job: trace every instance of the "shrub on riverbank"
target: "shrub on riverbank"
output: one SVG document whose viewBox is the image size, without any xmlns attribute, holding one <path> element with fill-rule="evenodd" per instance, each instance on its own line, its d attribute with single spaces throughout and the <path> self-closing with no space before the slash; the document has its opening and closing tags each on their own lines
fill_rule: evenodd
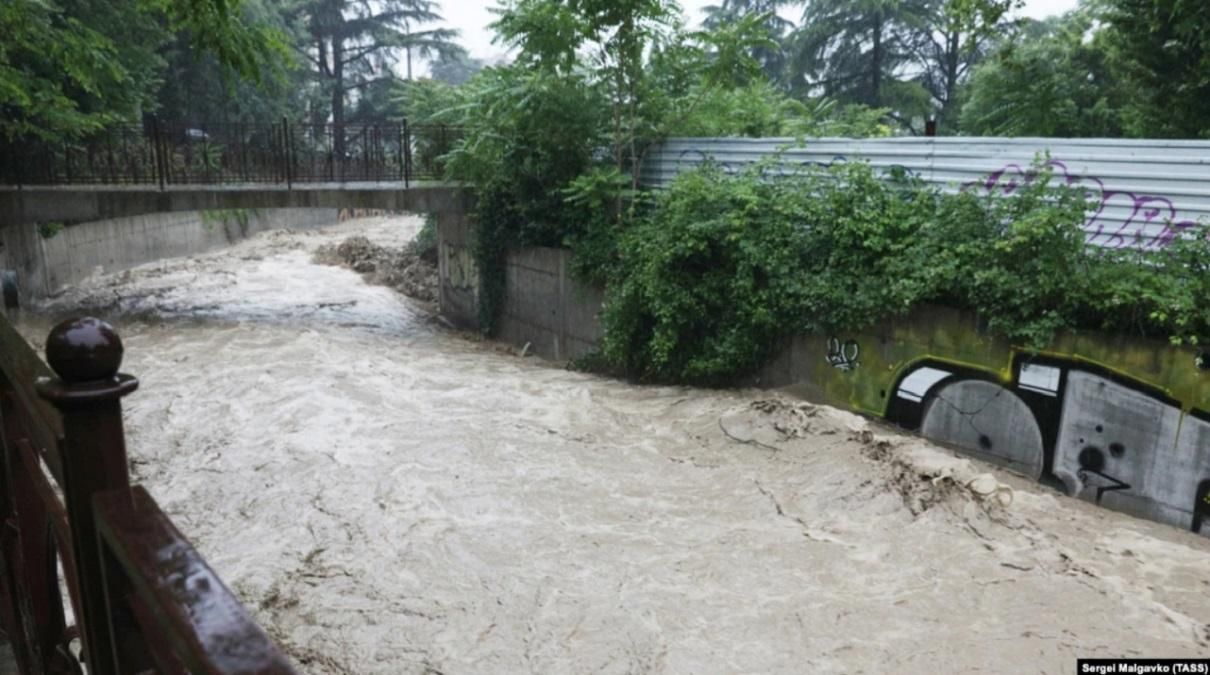
<svg viewBox="0 0 1210 675">
<path fill-rule="evenodd" d="M 1044 348 L 1060 329 L 1089 328 L 1123 331 L 1196 344 L 1210 333 L 1210 311 L 1203 300 L 1210 296 L 1210 244 L 1200 230 L 1159 252 L 1106 252 L 1087 249 L 1082 227 L 1088 209 L 1081 192 L 1055 184 L 1044 169 L 1011 197 L 943 193 L 921 183 L 877 175 L 866 164 L 854 163 L 794 176 L 780 175 L 772 164 L 732 176 L 713 165 L 683 175 L 656 197 L 653 208 L 618 238 L 616 255 L 609 272 L 603 355 L 610 366 L 642 379 L 719 385 L 755 371 L 766 361 L 779 338 L 792 334 L 859 330 L 924 303 L 938 303 L 976 311 L 992 331 L 1029 346 Z"/>
</svg>

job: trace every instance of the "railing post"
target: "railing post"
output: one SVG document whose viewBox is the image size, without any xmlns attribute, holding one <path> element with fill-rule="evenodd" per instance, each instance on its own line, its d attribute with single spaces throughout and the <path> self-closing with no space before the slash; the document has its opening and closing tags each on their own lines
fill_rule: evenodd
<svg viewBox="0 0 1210 675">
<path fill-rule="evenodd" d="M 64 428 L 62 455 L 64 501 L 68 512 L 76 569 L 65 573 L 77 575 L 82 617 L 78 617 L 89 675 L 117 674 L 119 666 L 117 658 L 118 644 L 130 623 L 119 620 L 110 604 L 118 599 L 107 597 L 102 566 L 107 562 L 97 536 L 93 498 L 98 492 L 130 489 L 120 398 L 137 389 L 138 381 L 134 377 L 118 373 L 123 353 L 121 340 L 111 326 L 97 319 L 83 318 L 62 322 L 52 329 L 46 343 L 46 360 L 58 377 L 41 379 L 37 384 L 39 394 L 61 411 Z"/>
<path fill-rule="evenodd" d="M 165 165 L 162 154 L 163 150 L 161 144 L 162 140 L 159 126 L 158 117 L 153 116 L 151 120 L 153 157 L 154 171 L 158 178 L 159 190 L 164 192 L 166 179 L 165 172 Z"/>
<path fill-rule="evenodd" d="M 411 132 L 408 120 L 405 118 L 403 122 L 403 140 L 404 144 L 403 148 L 404 158 L 404 177 L 405 189 L 409 189 L 412 167 L 411 144 Z"/>
<path fill-rule="evenodd" d="M 292 189 L 292 140 L 288 120 L 283 115 L 282 119 L 283 139 L 283 153 L 285 165 L 285 173 L 288 190 Z"/>
<path fill-rule="evenodd" d="M 403 125 L 396 126 L 398 145 L 398 153 L 397 158 L 401 169 L 401 173 L 405 172 L 403 154 L 403 140 L 404 136 L 403 131 Z M 405 189 L 406 187 L 406 174 L 405 177 Z"/>
<path fill-rule="evenodd" d="M 20 544 L 18 515 L 13 507 L 16 497 L 10 493 L 15 482 L 10 480 L 11 467 L 15 465 L 15 447 L 9 448 L 22 435 L 16 424 L 16 407 L 12 393 L 8 389 L 4 376 L 0 374 L 0 475 L 0 514 L 3 518 L 0 527 L 0 569 L 6 591 L 5 606 L 0 608 L 4 618 L 5 626 L 11 632 L 7 637 L 20 672 L 36 672 L 43 664 L 35 664 L 37 646 L 31 636 L 22 630 L 23 612 L 20 586 L 25 586 L 32 596 L 36 592 L 14 566 Z"/>
</svg>

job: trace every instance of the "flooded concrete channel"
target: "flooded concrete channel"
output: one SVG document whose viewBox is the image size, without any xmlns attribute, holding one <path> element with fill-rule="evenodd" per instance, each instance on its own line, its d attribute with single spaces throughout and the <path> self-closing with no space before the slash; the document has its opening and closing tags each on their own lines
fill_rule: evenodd
<svg viewBox="0 0 1210 675">
<path fill-rule="evenodd" d="M 87 281 L 21 321 L 24 334 L 39 342 L 53 317 L 96 308 L 119 328 L 127 348 L 124 370 L 141 378 L 143 387 L 125 403 L 134 472 L 305 673 L 574 673 L 1073 672 L 1078 656 L 1178 656 L 1210 653 L 1210 541 L 1181 530 L 1104 511 L 845 413 L 769 392 L 639 386 L 570 370 L 447 330 L 424 307 L 347 269 L 312 262 L 314 250 L 356 234 L 385 245 L 401 246 L 420 226 L 418 218 L 377 218 L 304 233 L 268 232 L 216 254 L 170 260 Z"/>
</svg>

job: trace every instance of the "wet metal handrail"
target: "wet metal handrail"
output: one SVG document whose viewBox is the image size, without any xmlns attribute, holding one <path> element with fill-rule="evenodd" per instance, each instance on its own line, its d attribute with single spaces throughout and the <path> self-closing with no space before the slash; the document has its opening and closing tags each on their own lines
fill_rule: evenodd
<svg viewBox="0 0 1210 675">
<path fill-rule="evenodd" d="M 54 327 L 47 340 L 47 366 L 4 317 L 0 316 L 0 607 L 0 623 L 7 634 L 22 674 L 84 672 L 71 643 L 80 640 L 83 665 L 91 675 L 114 675 L 152 670 L 163 673 L 295 673 L 286 658 L 142 487 L 130 485 L 120 400 L 139 386 L 136 378 L 118 372 L 122 355 L 121 340 L 109 325 L 95 319 L 69 320 Z M 77 626 L 68 626 L 57 571 L 61 568 Z"/>
</svg>

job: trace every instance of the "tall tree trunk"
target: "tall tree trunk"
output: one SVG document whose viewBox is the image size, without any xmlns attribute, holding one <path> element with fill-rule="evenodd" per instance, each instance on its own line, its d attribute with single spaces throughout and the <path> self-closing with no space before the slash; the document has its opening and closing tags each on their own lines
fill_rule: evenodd
<svg viewBox="0 0 1210 675">
<path fill-rule="evenodd" d="M 343 36 L 335 35 L 332 41 L 332 53 L 333 63 L 332 78 L 333 88 L 331 94 L 333 134 L 333 148 L 337 165 L 343 166 L 345 150 L 345 140 L 343 131 L 344 117 L 344 101 L 345 89 L 343 79 Z"/>
<path fill-rule="evenodd" d="M 405 49 L 406 57 L 406 78 L 410 83 L 413 79 L 412 50 L 410 46 Z"/>
<path fill-rule="evenodd" d="M 960 32 L 954 31 L 947 36 L 947 50 L 944 76 L 945 78 L 944 85 L 945 89 L 940 116 L 940 122 L 945 123 L 950 115 L 959 77 L 961 37 Z"/>
<path fill-rule="evenodd" d="M 881 93 L 884 55 L 883 51 L 883 23 L 881 11 L 874 14 L 872 61 L 870 107 L 880 107 L 882 102 Z"/>
</svg>

